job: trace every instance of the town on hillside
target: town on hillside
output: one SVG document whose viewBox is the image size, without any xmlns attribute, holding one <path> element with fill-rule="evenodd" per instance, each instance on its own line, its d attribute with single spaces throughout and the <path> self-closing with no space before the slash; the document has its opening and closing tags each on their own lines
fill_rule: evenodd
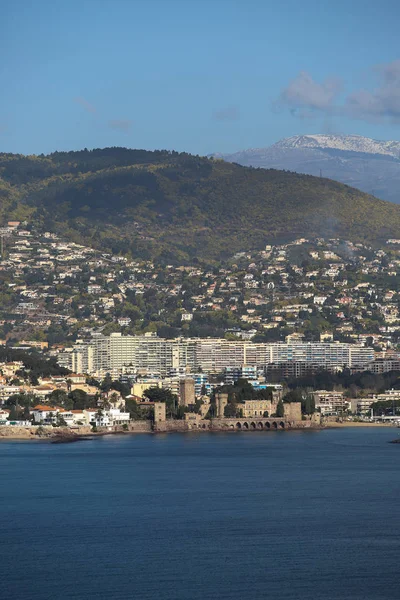
<svg viewBox="0 0 400 600">
<path fill-rule="evenodd" d="M 63 239 L 50 232 L 39 232 L 27 222 L 10 221 L 0 229 L 1 246 L 0 383 L 0 426 L 36 427 L 41 434 L 47 429 L 124 430 L 153 427 L 164 428 L 172 421 L 187 429 L 219 427 L 226 418 L 225 426 L 247 429 L 299 424 L 310 426 L 329 420 L 378 420 L 397 423 L 397 408 L 400 403 L 399 300 L 400 239 L 388 239 L 378 247 L 334 238 L 298 239 L 277 245 L 266 244 L 262 251 L 234 253 L 224 264 L 163 264 L 104 253 Z"/>
</svg>

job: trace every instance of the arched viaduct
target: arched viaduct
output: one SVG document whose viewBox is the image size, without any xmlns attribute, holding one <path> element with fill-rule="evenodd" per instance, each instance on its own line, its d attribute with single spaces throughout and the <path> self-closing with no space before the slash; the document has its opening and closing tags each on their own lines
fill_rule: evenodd
<svg viewBox="0 0 400 600">
<path fill-rule="evenodd" d="M 213 419 L 211 420 L 207 429 L 214 430 L 220 430 L 225 431 L 229 430 L 242 431 L 255 431 L 253 430 L 266 431 L 283 430 L 292 428 L 295 424 L 294 422 L 290 422 L 280 418 L 235 418 Z M 200 430 L 203 426 L 204 420 L 197 425 Z M 194 423 L 190 425 L 192 429 L 197 428 Z"/>
</svg>

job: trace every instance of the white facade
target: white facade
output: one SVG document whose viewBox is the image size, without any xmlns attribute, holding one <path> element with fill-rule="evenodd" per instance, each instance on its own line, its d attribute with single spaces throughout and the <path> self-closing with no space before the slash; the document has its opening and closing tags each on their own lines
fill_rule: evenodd
<svg viewBox="0 0 400 600">
<path fill-rule="evenodd" d="M 129 424 L 130 420 L 130 414 L 127 412 L 121 412 L 120 409 L 110 409 L 108 410 L 100 410 L 92 413 L 91 417 L 90 424 L 94 425 L 98 427 L 107 427 L 119 425 Z"/>
<path fill-rule="evenodd" d="M 321 414 L 339 414 L 347 410 L 351 407 L 351 403 L 344 397 L 344 393 L 342 392 L 334 391 L 318 390 L 313 393 L 315 404 L 315 408 L 321 412 Z"/>
<path fill-rule="evenodd" d="M 386 390 L 385 392 L 373 396 L 373 402 L 380 402 L 399 401 L 400 399 L 400 390 L 398 389 L 392 389 L 390 390 Z"/>
<path fill-rule="evenodd" d="M 21 393 L 21 390 L 19 386 L 4 385 L 0 385 L 0 405 L 4 403 L 10 396 Z"/>
<path fill-rule="evenodd" d="M 227 367 L 239 367 L 243 365 L 263 367 L 271 363 L 304 362 L 330 369 L 349 367 L 354 368 L 363 368 L 375 358 L 373 349 L 352 344 L 312 342 L 276 343 L 254 343 L 244 340 L 229 340 L 213 338 L 182 338 L 167 340 L 154 335 L 136 336 L 123 336 L 117 332 L 109 336 L 95 335 L 88 343 L 76 345 L 72 353 L 77 357 L 70 362 L 75 365 L 74 371 L 96 374 L 115 373 L 122 372 L 125 368 L 166 376 L 173 370 L 184 369 L 188 372 L 195 372 L 200 369 L 204 372 L 221 372 Z"/>
</svg>

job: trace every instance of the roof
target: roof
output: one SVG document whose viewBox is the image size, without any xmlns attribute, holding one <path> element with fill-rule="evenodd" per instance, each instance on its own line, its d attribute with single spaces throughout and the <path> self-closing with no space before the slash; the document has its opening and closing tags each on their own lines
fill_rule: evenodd
<svg viewBox="0 0 400 600">
<path fill-rule="evenodd" d="M 53 386 L 45 385 L 40 385 L 33 388 L 37 391 L 53 391 L 54 389 L 54 387 Z"/>
</svg>

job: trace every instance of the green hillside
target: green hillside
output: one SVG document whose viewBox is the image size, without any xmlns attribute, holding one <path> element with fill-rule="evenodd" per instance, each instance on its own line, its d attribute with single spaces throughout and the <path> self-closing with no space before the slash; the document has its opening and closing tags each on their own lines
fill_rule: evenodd
<svg viewBox="0 0 400 600">
<path fill-rule="evenodd" d="M 385 202 L 333 181 L 282 171 L 250 168 L 182 153 L 163 151 L 152 152 L 119 148 L 108 148 L 89 151 L 59 152 L 46 156 L 29 156 L 0 154 L 0 209 L 2 219 L 27 219 L 50 231 L 57 231 L 74 240 L 106 250 L 171 262 L 199 259 L 222 259 L 242 250 L 258 248 L 275 240 L 283 240 L 302 235 L 339 236 L 354 240 L 380 241 L 392 237 L 400 237 L 400 206 Z"/>
</svg>

